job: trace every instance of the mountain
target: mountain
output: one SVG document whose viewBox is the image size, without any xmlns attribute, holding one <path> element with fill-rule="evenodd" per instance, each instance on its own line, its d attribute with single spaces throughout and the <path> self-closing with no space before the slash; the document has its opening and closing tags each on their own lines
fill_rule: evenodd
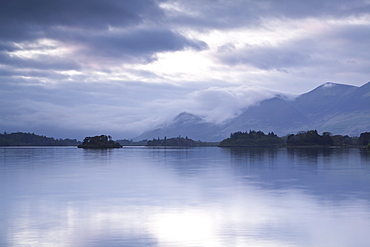
<svg viewBox="0 0 370 247">
<path fill-rule="evenodd" d="M 326 83 L 322 85 L 307 93 L 301 95 L 296 99 L 294 103 L 299 110 L 304 113 L 307 117 L 316 121 L 319 119 L 328 119 L 334 114 L 336 114 L 342 110 L 341 102 L 356 89 L 356 87 L 347 85 L 331 83 Z"/>
<path fill-rule="evenodd" d="M 350 135 L 358 135 L 362 132 L 370 130 L 370 82 L 360 87 L 356 87 L 352 89 L 346 94 L 342 95 L 342 96 L 336 105 L 333 106 L 332 111 L 330 118 L 326 118 L 325 121 L 320 122 L 320 124 L 317 129 L 321 131 L 327 129 L 331 132 L 336 133 L 344 133 Z"/>
<path fill-rule="evenodd" d="M 303 129 L 309 128 L 314 123 L 309 119 L 290 101 L 279 97 L 274 98 L 262 101 L 259 105 L 252 106 L 247 109 L 237 117 L 229 122 L 221 132 L 223 136 L 227 136 L 236 131 L 257 130 L 263 131 L 267 133 L 272 131 L 280 135 L 284 135 L 287 131 L 294 133 Z"/>
<path fill-rule="evenodd" d="M 133 139 L 136 140 L 151 139 L 156 138 L 173 137 L 177 137 L 179 136 L 184 137 L 188 136 L 190 138 L 195 140 L 212 141 L 217 141 L 224 138 L 218 134 L 220 126 L 215 124 L 204 121 L 201 117 L 186 112 L 182 112 L 177 116 L 169 124 L 159 128 L 149 131 L 145 132 L 139 136 Z"/>
<path fill-rule="evenodd" d="M 360 87 L 340 84 L 329 82 L 297 97 L 293 100 L 280 96 L 265 100 L 256 105 L 251 106 L 244 110 L 240 115 L 221 124 L 215 124 L 207 122 L 200 117 L 189 113 L 183 112 L 176 117 L 168 124 L 157 129 L 146 132 L 135 139 L 146 139 L 181 136 L 188 136 L 193 139 L 197 140 L 212 141 L 219 141 L 227 137 L 232 133 L 237 131 L 258 130 L 266 132 L 273 132 L 281 136 L 307 130 L 315 129 L 321 132 L 330 132 L 337 134 L 356 136 L 363 132 L 370 131 L 370 82 Z"/>
</svg>

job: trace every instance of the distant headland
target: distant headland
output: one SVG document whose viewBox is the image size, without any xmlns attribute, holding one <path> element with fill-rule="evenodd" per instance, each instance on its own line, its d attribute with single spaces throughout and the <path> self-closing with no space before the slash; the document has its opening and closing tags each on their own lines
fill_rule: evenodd
<svg viewBox="0 0 370 247">
<path fill-rule="evenodd" d="M 13 133 L 8 133 L 4 132 L 3 134 L 0 134 L 0 146 L 75 146 L 81 144 L 81 142 L 76 140 L 77 139 L 56 139 L 51 137 L 47 137 L 42 135 L 38 135 L 34 133 L 17 132 Z"/>
<path fill-rule="evenodd" d="M 334 147 L 370 147 L 370 132 L 361 133 L 359 137 L 353 137 L 338 135 L 333 135 L 329 132 L 323 132 L 321 136 L 317 131 L 318 130 L 301 131 L 296 134 L 291 134 L 283 137 L 279 137 L 272 132 L 266 134 L 261 131 L 255 131 L 251 130 L 248 132 L 243 132 L 239 131 L 231 134 L 229 138 L 227 138 L 220 142 L 219 147 Z"/>
</svg>

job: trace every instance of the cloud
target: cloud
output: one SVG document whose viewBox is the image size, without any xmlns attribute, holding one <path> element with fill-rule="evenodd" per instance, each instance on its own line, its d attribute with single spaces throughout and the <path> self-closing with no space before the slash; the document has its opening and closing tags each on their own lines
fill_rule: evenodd
<svg viewBox="0 0 370 247">
<path fill-rule="evenodd" d="M 89 1 L 72 1 L 68 0 L 64 1 L 57 1 L 37 0 L 32 2 L 19 0 L 11 1 L 1 0 L 0 22 L 7 25 L 0 25 L 0 30 L 2 34 L 1 40 L 13 42 L 22 42 L 35 40 L 50 37 L 54 33 L 56 29 L 77 29 L 81 30 L 86 29 L 106 29 L 110 26 L 139 24 L 142 20 L 140 13 L 154 4 L 149 1 L 99 1 L 95 0 Z M 159 10 L 151 13 L 157 13 L 161 11 Z M 68 36 L 68 32 L 64 35 Z"/>
<path fill-rule="evenodd" d="M 231 118 L 235 117 L 248 107 L 257 104 L 263 100 L 282 94 L 279 92 L 259 87 L 240 86 L 236 87 L 228 87 L 224 88 L 218 87 L 214 87 L 190 93 L 185 99 L 191 101 L 185 105 L 191 105 L 186 110 L 202 116 L 209 121 L 219 123 Z"/>
<path fill-rule="evenodd" d="M 112 63 L 146 63 L 155 61 L 155 53 L 182 50 L 188 48 L 198 50 L 207 49 L 207 44 L 202 41 L 188 38 L 170 29 L 156 25 L 162 18 L 163 12 L 157 5 L 155 1 L 116 1 L 112 0 L 106 1 L 51 1 L 39 0 L 31 2 L 15 0 L 3 2 L 0 12 L 0 22 L 7 25 L 0 25 L 0 31 L 2 35 L 0 39 L 0 63 L 20 68 L 50 69 L 63 70 L 79 70 L 83 67 L 98 63 L 108 66 Z"/>
<path fill-rule="evenodd" d="M 343 17 L 347 15 L 351 15 L 356 9 L 356 13 L 366 13 L 365 11 L 361 12 L 358 11 L 359 6 L 369 6 L 366 0 L 357 0 L 350 2 L 343 0 L 314 0 L 307 3 L 291 0 L 285 0 L 277 2 L 272 0 L 264 1 L 264 2 L 269 4 L 269 7 L 274 10 L 272 15 L 276 15 L 278 17 L 301 18 L 316 17 Z"/>
<path fill-rule="evenodd" d="M 47 55 L 39 55 L 32 57 L 27 58 L 25 57 L 11 56 L 8 54 L 0 51 L 0 63 L 3 65 L 10 66 L 14 69 L 25 69 L 48 70 L 78 70 L 82 67 L 79 64 L 72 60 L 68 60 L 58 57 Z"/>
<path fill-rule="evenodd" d="M 2 34 L 2 39 L 20 39 L 43 36 L 52 28 L 58 27 L 106 29 L 110 26 L 125 26 L 137 24 L 143 21 L 145 15 L 151 18 L 158 18 L 162 15 L 162 11 L 157 6 L 154 1 L 141 0 L 133 1 L 123 1 L 109 0 L 105 1 L 93 0 L 71 1 L 73 0 L 58 1 L 36 0 L 31 2 L 27 1 L 17 0 L 12 1 L 2 0 L 1 2 L 0 19 L 1 23 L 6 23 L 6 25 L 1 25 L 2 30 L 9 31 Z"/>
<path fill-rule="evenodd" d="M 123 137 L 146 130 L 167 121 L 183 111 L 201 115 L 206 121 L 221 122 L 239 114 L 241 110 L 266 98 L 275 96 L 278 91 L 303 93 L 327 81 L 360 85 L 368 81 L 370 28 L 369 2 L 362 0 L 349 1 L 319 0 L 307 2 L 289 0 L 278 1 L 266 0 L 257 1 L 227 0 L 182 1 L 148 0 L 128 1 L 106 0 L 58 1 L 38 0 L 32 1 L 12 0 L 0 0 L 0 72 L 1 128 L 5 130 L 16 130 L 31 131 L 36 128 L 42 133 L 64 137 L 70 132 L 80 138 L 82 134 L 106 129 Z"/>
<path fill-rule="evenodd" d="M 2 82 L 0 93 L 0 124 L 2 131 L 12 132 L 17 131 L 28 131 L 50 136 L 65 138 L 70 137 L 81 139 L 87 135 L 106 133 L 118 138 L 128 138 L 140 134 L 145 130 L 164 121 L 160 115 L 169 108 L 156 108 L 152 102 L 164 97 L 170 105 L 167 95 L 177 98 L 184 93 L 181 88 L 167 85 L 152 85 L 140 82 L 122 81 L 118 83 L 113 82 L 69 82 L 53 84 L 46 83 L 42 85 L 39 81 L 23 78 L 13 79 Z"/>
<path fill-rule="evenodd" d="M 238 49 L 231 52 L 228 52 L 221 55 L 222 61 L 230 65 L 234 65 L 243 64 L 250 65 L 259 69 L 264 70 L 283 70 L 290 67 L 298 67 L 313 63 L 311 60 L 311 55 L 300 50 L 296 50 L 291 46 L 287 45 L 284 47 L 260 46 L 248 46 L 243 49 Z"/>
<path fill-rule="evenodd" d="M 276 28 L 276 34 L 296 33 L 294 36 L 272 42 L 262 42 L 254 44 L 247 43 L 237 46 L 229 44 L 219 47 L 215 56 L 221 62 L 229 66 L 235 66 L 244 65 L 251 69 L 258 69 L 264 71 L 270 71 L 274 70 L 292 74 L 298 71 L 303 72 L 312 76 L 318 75 L 329 78 L 329 74 L 333 77 L 339 78 L 344 72 L 349 73 L 364 71 L 365 67 L 368 67 L 370 59 L 370 54 L 366 48 L 370 41 L 369 16 L 364 18 L 354 19 L 350 18 L 338 20 L 332 19 L 322 19 L 320 23 L 318 20 L 305 20 L 299 25 L 282 23 L 272 25 L 271 28 Z M 290 32 L 280 26 L 281 24 L 292 29 Z M 272 35 L 275 30 L 267 31 L 267 36 Z M 364 77 L 364 81 L 368 80 Z"/>
<path fill-rule="evenodd" d="M 190 48 L 198 51 L 207 48 L 207 43 L 197 40 L 191 40 L 179 34 L 167 29 L 153 28 L 140 28 L 142 29 L 115 31 L 117 32 L 105 32 L 101 34 L 91 34 L 87 36 L 83 35 L 75 35 L 72 42 L 82 47 L 81 51 L 77 51 L 85 56 L 91 56 L 124 59 L 127 64 L 128 61 L 137 62 L 144 62 L 144 63 L 153 61 L 155 53 L 182 50 L 186 48 Z"/>
<path fill-rule="evenodd" d="M 356 0 L 350 2 L 346 0 L 324 0 L 317 0 L 306 2 L 291 0 L 275 1 L 271 0 L 251 1 L 247 1 L 239 0 L 235 1 L 211 0 L 201 1 L 192 0 L 188 1 L 165 1 L 162 5 L 166 11 L 168 19 L 180 25 L 205 29 L 231 29 L 243 27 L 252 27 L 263 26 L 266 20 L 277 19 L 292 19 L 296 20 L 301 19 L 321 17 L 342 17 L 354 15 L 368 14 L 368 10 L 370 5 L 366 0 Z"/>
<path fill-rule="evenodd" d="M 216 123 L 220 123 L 224 121 L 237 116 L 244 110 L 250 106 L 257 104 L 263 100 L 282 94 L 283 93 L 259 87 L 241 86 L 236 87 L 212 87 L 192 92 L 180 98 L 174 100 L 168 101 L 163 100 L 159 101 L 151 102 L 156 108 L 160 109 L 168 114 L 161 113 L 166 117 L 162 121 L 170 120 L 179 113 L 184 111 L 201 116 L 206 121 Z"/>
<path fill-rule="evenodd" d="M 75 83 L 71 85 L 56 85 L 49 87 L 31 84 L 25 85 L 12 83 L 4 84 L 0 93 L 1 115 L 0 125 L 6 132 L 17 131 L 27 131 L 64 138 L 69 137 L 82 139 L 84 136 L 108 132 L 116 138 L 130 138 L 172 120 L 175 116 L 184 111 L 199 115 L 207 121 L 219 123 L 237 115 L 244 109 L 249 106 L 257 103 L 264 99 L 274 97 L 278 92 L 262 88 L 238 87 L 213 87 L 186 93 L 179 86 L 155 85 L 149 85 L 144 83 L 128 82 L 121 82 L 120 84 L 96 83 L 87 87 L 85 83 Z M 152 90 L 156 90 L 155 95 Z"/>
</svg>

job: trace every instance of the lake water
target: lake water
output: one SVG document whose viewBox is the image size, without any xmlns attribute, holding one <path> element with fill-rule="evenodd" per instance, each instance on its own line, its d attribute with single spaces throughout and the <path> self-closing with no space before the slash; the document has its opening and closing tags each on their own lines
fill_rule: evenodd
<svg viewBox="0 0 370 247">
<path fill-rule="evenodd" d="M 125 246 L 130 247 L 143 246 L 176 247 L 198 246 L 202 247 L 225 246 L 271 246 L 370 247 L 370 152 L 365 149 L 227 149 L 214 147 L 204 148 L 166 148 L 128 147 L 111 150 L 85 150 L 72 147 L 12 147 L 0 149 L 0 246 L 105 246 Z"/>
</svg>

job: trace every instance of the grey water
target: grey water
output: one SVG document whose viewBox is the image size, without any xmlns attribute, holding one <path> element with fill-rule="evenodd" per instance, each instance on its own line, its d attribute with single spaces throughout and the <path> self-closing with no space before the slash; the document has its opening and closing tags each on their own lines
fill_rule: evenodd
<svg viewBox="0 0 370 247">
<path fill-rule="evenodd" d="M 0 246 L 125 246 L 129 247 L 146 246 L 172 247 L 181 246 L 269 246 L 336 246 L 370 246 L 370 152 L 365 149 L 283 149 L 227 149 L 214 147 L 200 148 L 162 148 L 130 147 L 108 150 L 85 150 L 74 147 L 9 147 L 0 149 Z"/>
</svg>

